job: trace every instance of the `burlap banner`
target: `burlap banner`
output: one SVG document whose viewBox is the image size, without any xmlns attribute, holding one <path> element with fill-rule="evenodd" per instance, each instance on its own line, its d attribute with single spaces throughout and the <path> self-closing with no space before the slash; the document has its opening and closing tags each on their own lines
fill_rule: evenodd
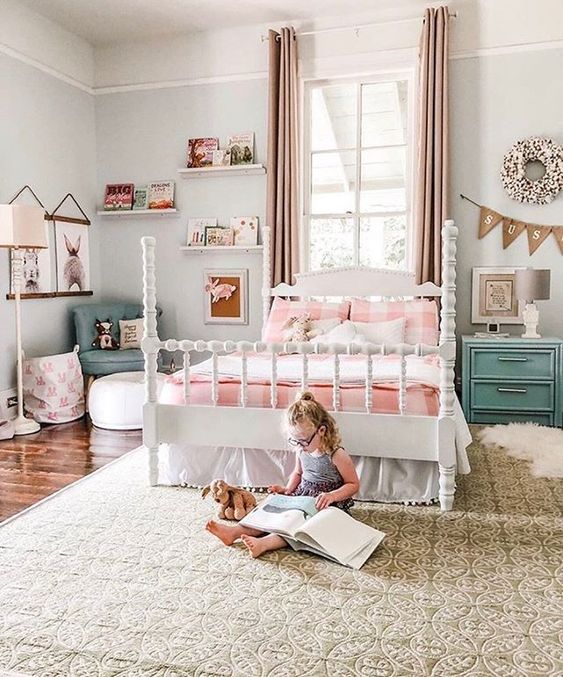
<svg viewBox="0 0 563 677">
<path fill-rule="evenodd" d="M 507 248 L 526 230 L 527 234 L 529 253 L 531 255 L 535 253 L 540 246 L 548 237 L 552 232 L 555 237 L 563 255 L 563 226 L 546 226 L 513 219 L 498 212 L 488 207 L 482 205 L 461 194 L 462 198 L 467 200 L 478 207 L 480 210 L 478 232 L 478 238 L 481 239 L 502 222 L 503 240 L 503 249 Z"/>
</svg>

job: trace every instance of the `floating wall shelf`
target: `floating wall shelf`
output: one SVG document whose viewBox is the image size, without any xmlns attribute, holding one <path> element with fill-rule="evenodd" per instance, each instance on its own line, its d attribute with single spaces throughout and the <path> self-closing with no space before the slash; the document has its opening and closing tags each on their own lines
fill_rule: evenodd
<svg viewBox="0 0 563 677">
<path fill-rule="evenodd" d="M 246 165 L 220 166 L 212 166 L 204 168 L 182 168 L 178 169 L 178 173 L 185 179 L 237 175 L 251 175 L 266 174 L 266 167 L 262 164 L 248 164 Z"/>
<path fill-rule="evenodd" d="M 114 211 L 98 210 L 96 215 L 105 217 L 116 218 L 146 217 L 150 216 L 154 217 L 173 216 L 179 216 L 180 212 L 176 209 L 149 209 L 143 210 L 140 209 L 136 210 L 118 210 Z"/>
<path fill-rule="evenodd" d="M 200 246 L 202 247 L 194 246 L 183 246 L 179 249 L 184 252 L 197 253 L 203 254 L 206 253 L 227 253 L 231 254 L 238 253 L 246 253 L 253 254 L 262 252 L 264 246 L 260 245 L 255 245 L 251 246 Z"/>
</svg>

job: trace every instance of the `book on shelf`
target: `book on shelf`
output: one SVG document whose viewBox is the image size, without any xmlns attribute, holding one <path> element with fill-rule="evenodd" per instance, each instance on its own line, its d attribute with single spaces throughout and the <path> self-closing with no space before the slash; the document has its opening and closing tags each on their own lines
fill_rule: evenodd
<svg viewBox="0 0 563 677">
<path fill-rule="evenodd" d="M 104 210 L 110 211 L 125 210 L 131 210 L 133 205 L 134 183 L 121 183 L 119 184 L 107 184 L 105 188 L 104 201 Z"/>
<path fill-rule="evenodd" d="M 348 567 L 360 569 L 383 539 L 385 534 L 357 520 L 339 508 L 331 507 L 318 511 L 315 506 L 315 498 L 306 496 L 288 496 L 275 494 L 269 496 L 240 521 L 241 526 L 249 527 L 263 532 L 280 534 L 294 550 L 303 550 L 326 558 Z"/>
<path fill-rule="evenodd" d="M 219 143 L 218 138 L 210 137 L 203 138 L 196 138 L 188 139 L 187 158 L 187 168 L 199 168 L 209 166 L 211 166 L 213 162 L 213 152 L 219 148 Z"/>
<path fill-rule="evenodd" d="M 144 210 L 148 209 L 148 187 L 145 185 L 141 186 L 136 186 L 134 190 L 133 210 Z"/>
<path fill-rule="evenodd" d="M 233 246 L 233 232 L 231 228 L 223 227 L 213 227 L 205 227 L 205 246 Z"/>
<path fill-rule="evenodd" d="M 244 216 L 242 217 L 231 217 L 230 221 L 230 225 L 233 231 L 234 239 L 234 245 L 239 246 L 253 246 L 257 245 L 258 239 L 258 217 L 254 216 Z"/>
<path fill-rule="evenodd" d="M 148 184 L 148 205 L 149 209 L 170 209 L 174 207 L 174 181 L 157 181 Z"/>
<path fill-rule="evenodd" d="M 210 228 L 217 227 L 217 218 L 190 218 L 188 221 L 187 246 L 199 246 L 197 247 L 205 246 L 205 238 L 206 228 Z"/>
<path fill-rule="evenodd" d="M 221 166 L 228 166 L 231 164 L 230 155 L 230 149 L 222 149 L 220 150 L 214 150 L 212 154 L 212 164 L 214 167 Z"/>
<path fill-rule="evenodd" d="M 254 132 L 247 132 L 231 135 L 228 139 L 228 148 L 230 152 L 230 159 L 231 165 L 237 165 L 252 164 L 254 160 Z"/>
</svg>

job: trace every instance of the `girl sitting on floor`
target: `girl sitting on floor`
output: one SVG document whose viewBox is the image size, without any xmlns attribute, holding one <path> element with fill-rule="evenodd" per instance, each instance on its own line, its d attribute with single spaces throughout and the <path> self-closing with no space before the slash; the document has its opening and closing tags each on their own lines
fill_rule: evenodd
<svg viewBox="0 0 563 677">
<path fill-rule="evenodd" d="M 301 394 L 298 398 L 287 410 L 287 421 L 289 432 L 289 443 L 297 453 L 295 467 L 285 486 L 273 485 L 269 487 L 268 492 L 287 495 L 316 497 L 316 508 L 321 510 L 331 505 L 346 511 L 353 505 L 352 496 L 358 491 L 359 481 L 354 465 L 349 455 L 341 446 L 340 436 L 335 420 L 309 391 Z M 240 538 L 253 557 L 258 557 L 265 552 L 286 547 L 287 543 L 282 537 L 276 534 L 265 534 L 257 530 L 239 525 L 226 525 L 211 519 L 205 528 L 227 545 L 231 545 Z"/>
</svg>

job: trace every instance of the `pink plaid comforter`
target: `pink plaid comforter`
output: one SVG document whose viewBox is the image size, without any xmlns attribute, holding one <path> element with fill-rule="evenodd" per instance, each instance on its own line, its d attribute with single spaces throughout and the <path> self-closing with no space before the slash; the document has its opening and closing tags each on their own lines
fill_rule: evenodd
<svg viewBox="0 0 563 677">
<path fill-rule="evenodd" d="M 436 416 L 439 408 L 438 363 L 435 356 L 421 358 L 410 355 L 407 359 L 407 387 L 406 414 Z M 372 412 L 394 414 L 399 412 L 399 386 L 398 377 L 399 359 L 395 356 L 377 357 L 373 361 Z M 365 411 L 365 385 L 363 379 L 365 371 L 365 357 L 353 356 L 342 356 L 340 360 L 340 409 L 346 411 Z M 270 363 L 270 356 L 262 355 L 248 356 L 248 381 L 247 394 L 249 407 L 271 407 L 271 383 L 267 373 Z M 323 405 L 332 410 L 333 389 L 332 384 L 332 358 L 327 355 L 311 355 L 309 359 L 309 371 L 308 388 Z M 299 356 L 287 355 L 278 357 L 277 408 L 287 408 L 301 388 Z M 224 406 L 240 406 L 241 379 L 236 360 L 240 361 L 240 357 L 219 358 L 218 379 L 218 404 Z M 191 374 L 189 403 L 200 405 L 212 404 L 211 389 L 210 360 L 193 368 Z M 184 405 L 183 372 L 178 372 L 167 379 L 159 399 L 163 404 Z"/>
</svg>

